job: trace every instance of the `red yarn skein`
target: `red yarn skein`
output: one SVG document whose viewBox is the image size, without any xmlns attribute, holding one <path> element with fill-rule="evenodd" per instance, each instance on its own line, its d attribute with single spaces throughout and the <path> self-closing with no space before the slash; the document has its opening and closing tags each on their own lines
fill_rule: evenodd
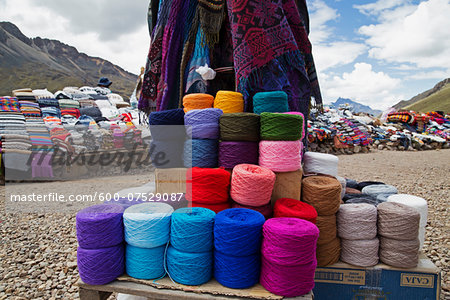
<svg viewBox="0 0 450 300">
<path fill-rule="evenodd" d="M 314 207 L 304 202 L 295 199 L 287 198 L 281 198 L 276 201 L 274 207 L 274 217 L 291 217 L 303 219 L 311 222 L 315 224 L 318 214 Z"/>
<path fill-rule="evenodd" d="M 187 186 L 186 187 L 186 199 L 195 203 L 210 204 L 216 204 L 228 202 L 229 196 L 228 194 L 229 190 L 231 174 L 223 168 L 216 169 L 212 168 L 203 168 L 195 167 L 187 170 L 186 177 Z"/>
</svg>

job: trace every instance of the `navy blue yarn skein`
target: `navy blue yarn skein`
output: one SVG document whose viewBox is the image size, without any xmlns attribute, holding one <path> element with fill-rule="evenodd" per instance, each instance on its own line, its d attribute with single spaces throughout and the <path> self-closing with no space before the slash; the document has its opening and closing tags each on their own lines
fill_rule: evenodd
<svg viewBox="0 0 450 300">
<path fill-rule="evenodd" d="M 173 246 L 169 246 L 167 253 L 167 269 L 170 276 L 176 282 L 187 285 L 199 285 L 207 282 L 212 278 L 213 262 L 213 251 L 191 253 L 177 250 Z"/>
<path fill-rule="evenodd" d="M 184 113 L 183 109 L 173 109 L 164 111 L 152 112 L 149 116 L 149 122 L 151 134 L 153 140 L 165 140 L 184 139 L 186 134 L 184 126 Z"/>
<path fill-rule="evenodd" d="M 232 208 L 219 212 L 216 216 L 214 228 L 214 244 L 215 250 L 219 251 L 224 254 L 235 256 L 243 256 L 252 255 L 260 252 L 261 241 L 262 237 L 262 227 L 265 221 L 264 215 L 256 211 L 244 208 Z"/>
<path fill-rule="evenodd" d="M 170 239 L 171 245 L 179 251 L 190 252 L 204 252 L 213 250 L 213 235 L 215 214 L 216 213 L 209 209 L 201 207 L 187 207 L 178 209 L 172 214 L 171 221 L 171 234 Z"/>
<path fill-rule="evenodd" d="M 228 255 L 216 250 L 214 253 L 214 277 L 219 283 L 227 287 L 240 289 L 243 288 L 248 288 L 259 282 L 260 272 L 260 253 L 246 256 L 236 256 Z"/>
<path fill-rule="evenodd" d="M 191 140 L 187 140 L 184 147 L 184 166 L 188 168 L 193 167 L 210 168 L 214 168 L 218 166 L 218 140 L 200 139 L 193 139 Z"/>
<path fill-rule="evenodd" d="M 358 189 L 358 182 L 355 180 L 346 178 L 346 187 L 349 188 Z"/>
</svg>

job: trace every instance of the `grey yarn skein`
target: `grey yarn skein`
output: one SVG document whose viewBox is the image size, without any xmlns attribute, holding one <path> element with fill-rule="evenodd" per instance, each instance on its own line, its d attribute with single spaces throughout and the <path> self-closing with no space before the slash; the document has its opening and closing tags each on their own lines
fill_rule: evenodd
<svg viewBox="0 0 450 300">
<path fill-rule="evenodd" d="M 397 194 L 398 192 L 397 188 L 391 185 L 383 184 L 373 184 L 375 185 L 370 185 L 363 188 L 362 191 L 363 194 L 367 194 L 375 196 L 375 197 L 380 194 Z"/>
<path fill-rule="evenodd" d="M 384 263 L 395 267 L 404 268 L 411 268 L 416 267 L 418 263 L 420 240 L 416 237 L 415 239 L 404 241 L 406 240 L 399 240 L 382 237 L 380 237 L 380 252 L 379 250 L 380 260 Z"/>
<path fill-rule="evenodd" d="M 381 236 L 398 240 L 412 240 L 417 239 L 419 229 L 420 215 L 416 209 L 403 204 L 392 202 L 383 202 L 377 206 L 378 210 L 378 234 Z"/>
<path fill-rule="evenodd" d="M 378 254 L 379 248 L 379 242 L 378 238 L 368 240 L 353 240 L 341 239 L 341 255 L 340 257 L 341 261 L 357 266 L 367 267 L 377 265 L 379 260 Z"/>
<path fill-rule="evenodd" d="M 374 205 L 363 203 L 356 204 L 345 204 L 341 205 L 337 214 L 337 224 L 338 236 L 343 239 L 352 240 L 370 240 L 375 238 L 377 234 L 377 209 Z"/>
</svg>

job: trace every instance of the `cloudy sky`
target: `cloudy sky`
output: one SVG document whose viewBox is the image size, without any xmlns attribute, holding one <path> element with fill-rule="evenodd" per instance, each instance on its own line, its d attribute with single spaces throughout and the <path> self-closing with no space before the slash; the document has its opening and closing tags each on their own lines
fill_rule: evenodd
<svg viewBox="0 0 450 300">
<path fill-rule="evenodd" d="M 386 108 L 403 99 L 408 99 L 423 91 L 432 87 L 439 81 L 450 76 L 450 4 L 450 0 L 429 0 L 423 1 L 405 0 L 307 0 L 310 14 L 311 26 L 310 38 L 312 42 L 321 87 L 325 103 L 333 102 L 339 97 L 349 98 L 379 109 Z M 131 72 L 138 73 L 140 67 L 144 65 L 149 45 L 149 37 L 146 20 L 147 9 L 149 0 L 79 0 L 75 1 L 59 0 L 0 0 L 0 21 L 13 21 L 29 38 L 37 36 L 56 39 L 73 46 L 89 55 L 105 58 Z"/>
</svg>

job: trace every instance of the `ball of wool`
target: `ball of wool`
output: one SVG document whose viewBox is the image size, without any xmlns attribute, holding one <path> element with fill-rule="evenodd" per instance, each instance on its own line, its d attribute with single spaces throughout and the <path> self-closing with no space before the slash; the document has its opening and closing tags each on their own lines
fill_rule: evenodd
<svg viewBox="0 0 450 300">
<path fill-rule="evenodd" d="M 227 202 L 229 197 L 228 194 L 230 183 L 231 174 L 224 169 L 202 168 L 194 167 L 186 171 L 186 199 L 197 203 L 214 204 Z"/>
<path fill-rule="evenodd" d="M 371 185 L 367 186 L 362 189 L 362 193 L 372 195 L 376 197 L 377 195 L 382 194 L 387 194 L 385 193 L 392 194 L 397 194 L 398 192 L 397 188 L 391 185 L 383 184 L 377 184 L 375 185 Z"/>
<path fill-rule="evenodd" d="M 87 249 L 91 249 L 111 247 L 122 243 L 124 238 L 123 233 L 123 223 L 122 219 L 124 208 L 117 204 L 100 204 L 85 208 L 79 211 L 76 216 L 76 221 L 77 239 L 80 247 Z"/>
<path fill-rule="evenodd" d="M 317 227 L 319 228 L 320 232 L 318 240 L 318 244 L 322 245 L 323 244 L 329 243 L 336 239 L 337 235 L 337 219 L 335 214 L 327 216 L 318 216 L 316 222 Z"/>
<path fill-rule="evenodd" d="M 202 109 L 192 110 L 185 114 L 185 124 L 186 130 L 188 137 L 195 139 L 219 139 L 219 121 L 220 117 L 223 113 L 222 110 L 215 108 L 208 108 L 206 109 Z"/>
<path fill-rule="evenodd" d="M 244 99 L 242 94 L 238 92 L 220 90 L 222 91 L 218 91 L 214 100 L 214 108 L 216 108 L 220 109 L 225 113 L 239 113 L 244 111 Z"/>
<path fill-rule="evenodd" d="M 289 217 L 298 218 L 306 220 L 315 224 L 317 217 L 317 212 L 314 207 L 304 202 L 295 199 L 287 198 L 281 198 L 276 201 L 274 207 L 274 217 Z"/>
<path fill-rule="evenodd" d="M 289 112 L 288 102 L 288 98 L 287 94 L 283 91 L 273 91 L 269 92 L 262 92 L 256 93 L 253 97 L 253 113 L 260 114 L 264 112 Z"/>
<path fill-rule="evenodd" d="M 387 238 L 401 240 L 412 240 L 417 238 L 418 236 L 420 217 L 420 213 L 414 208 L 400 203 L 390 202 L 385 202 L 378 205 L 378 234 Z"/>
<path fill-rule="evenodd" d="M 338 234 L 340 238 L 348 240 L 371 240 L 375 238 L 377 234 L 377 208 L 373 205 L 362 203 L 360 204 L 347 204 L 341 205 L 337 215 L 337 224 Z"/>
<path fill-rule="evenodd" d="M 341 239 L 341 255 L 340 257 L 341 261 L 357 266 L 365 267 L 369 267 L 378 264 L 379 258 L 378 254 L 379 250 L 379 242 L 378 238 L 374 238 L 369 240 L 353 240 Z"/>
<path fill-rule="evenodd" d="M 184 112 L 186 113 L 191 110 L 196 109 L 200 109 L 211 108 L 213 107 L 214 97 L 211 95 L 199 93 L 192 93 L 194 94 L 189 94 L 184 96 L 183 98 L 183 102 Z"/>
<path fill-rule="evenodd" d="M 418 238 L 410 240 L 401 240 L 388 238 L 384 237 L 380 237 L 380 249 L 379 253 L 381 262 L 385 263 L 385 264 L 400 268 L 413 268 L 417 266 L 419 257 L 419 249 L 420 243 Z"/>
<path fill-rule="evenodd" d="M 254 206 L 261 206 L 270 202 L 274 184 L 276 177 L 275 173 L 268 169 L 260 166 L 249 164 L 241 164 L 234 167 L 231 180 L 231 184 L 230 195 L 233 200 L 240 204 Z"/>
<path fill-rule="evenodd" d="M 259 142 L 259 165 L 270 169 L 275 172 L 286 172 L 295 171 L 301 168 L 301 156 L 303 145 L 301 141 L 268 141 L 264 140 Z"/>
<path fill-rule="evenodd" d="M 220 139 L 223 141 L 243 141 L 258 142 L 260 139 L 260 116 L 256 114 L 250 113 L 232 113 L 230 114 L 225 114 L 221 116 L 219 121 L 220 131 Z"/>
<path fill-rule="evenodd" d="M 321 267 L 324 267 L 335 263 L 338 262 L 339 258 L 340 258 L 341 246 L 340 239 L 337 237 L 328 243 L 322 244 L 318 244 L 316 253 L 317 261 L 317 265 Z"/>
<path fill-rule="evenodd" d="M 260 121 L 261 125 L 261 130 L 260 134 L 262 140 L 289 141 L 293 141 L 302 139 L 302 133 L 303 119 L 301 116 L 297 115 L 274 113 L 262 113 Z"/>
<path fill-rule="evenodd" d="M 337 179 L 333 177 L 325 176 L 311 176 L 305 177 L 302 181 L 302 200 L 307 203 L 313 206 L 316 210 L 319 215 L 332 215 L 336 213 L 339 209 L 341 200 L 340 198 L 341 190 L 341 185 Z"/>
</svg>

